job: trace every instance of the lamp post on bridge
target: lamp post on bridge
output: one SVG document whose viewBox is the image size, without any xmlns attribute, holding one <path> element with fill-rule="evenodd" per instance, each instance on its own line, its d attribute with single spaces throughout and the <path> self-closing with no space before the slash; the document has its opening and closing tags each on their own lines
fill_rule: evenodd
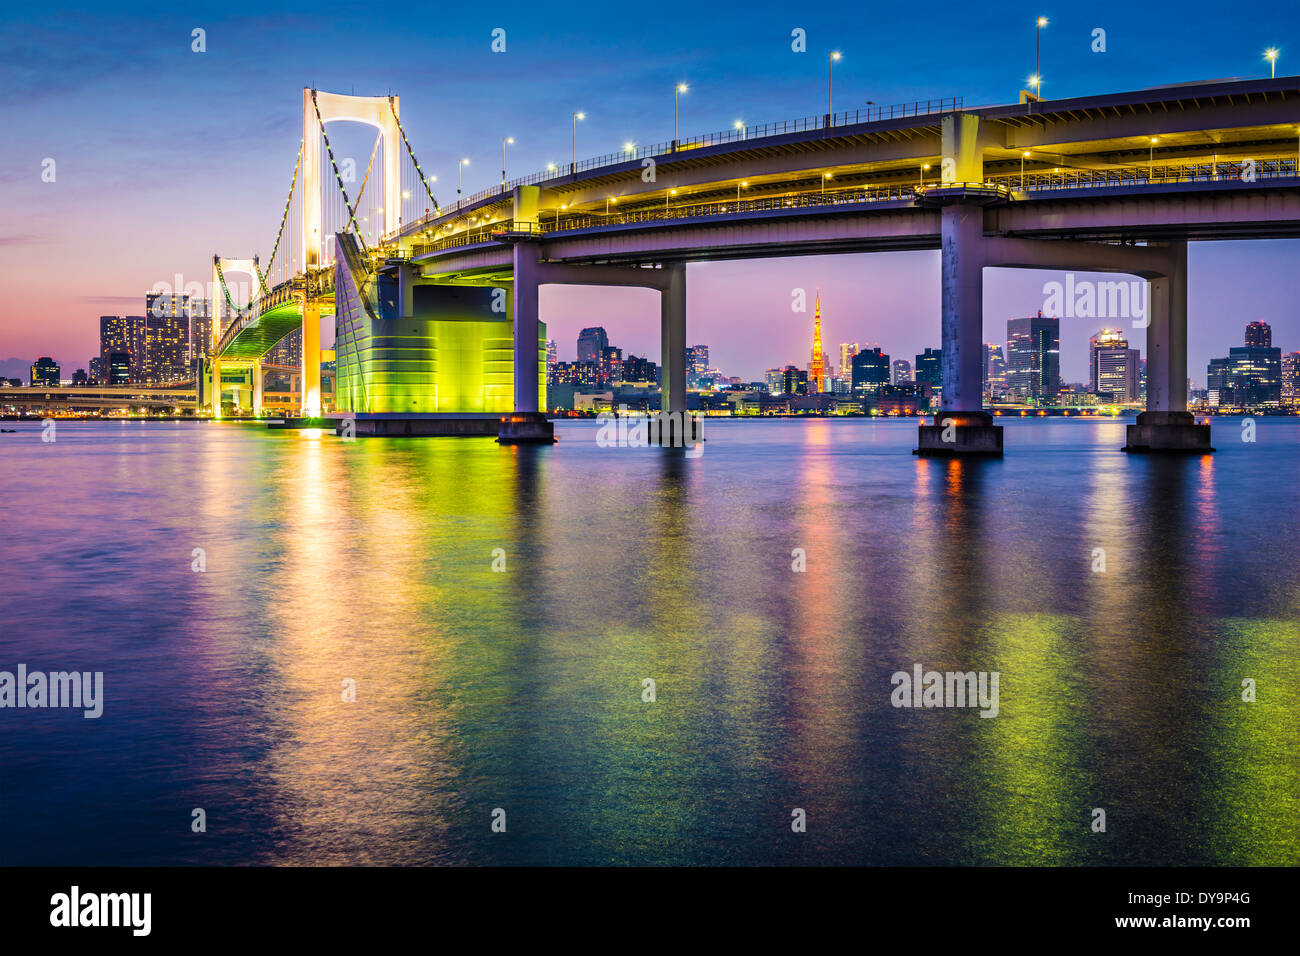
<svg viewBox="0 0 1300 956">
<path fill-rule="evenodd" d="M 1039 16 L 1036 22 L 1036 45 L 1035 68 L 1034 78 L 1036 87 L 1035 92 L 1036 97 L 1041 100 L 1041 79 L 1040 60 L 1041 32 L 1048 24 L 1048 18 Z"/>
<path fill-rule="evenodd" d="M 506 148 L 507 144 L 514 145 L 513 137 L 505 137 L 502 141 L 502 191 L 505 192 L 506 182 Z"/>
<path fill-rule="evenodd" d="M 833 97 L 832 92 L 833 64 L 841 58 L 841 53 L 838 51 L 833 51 L 829 54 L 828 63 L 828 110 L 827 127 L 829 128 L 832 122 L 833 112 Z"/>
<path fill-rule="evenodd" d="M 572 112 L 572 150 L 570 174 L 573 175 L 576 170 L 576 123 L 580 120 L 585 120 L 585 113 L 581 111 Z"/>
<path fill-rule="evenodd" d="M 1154 146 L 1158 141 L 1158 137 L 1151 137 L 1149 151 L 1149 159 L 1148 182 L 1149 184 L 1153 177 Z"/>
<path fill-rule="evenodd" d="M 1265 58 L 1269 60 L 1271 67 L 1271 78 L 1276 78 L 1276 61 L 1279 55 L 1279 50 L 1276 48 L 1270 48 L 1264 53 Z"/>
<path fill-rule="evenodd" d="M 689 87 L 684 83 L 678 83 L 674 89 L 674 120 L 673 151 L 677 151 L 678 139 L 678 104 L 680 94 L 688 91 Z"/>
<path fill-rule="evenodd" d="M 469 164 L 469 158 L 462 158 L 457 165 L 457 209 L 461 209 L 462 181 L 462 173 L 463 167 Z"/>
</svg>

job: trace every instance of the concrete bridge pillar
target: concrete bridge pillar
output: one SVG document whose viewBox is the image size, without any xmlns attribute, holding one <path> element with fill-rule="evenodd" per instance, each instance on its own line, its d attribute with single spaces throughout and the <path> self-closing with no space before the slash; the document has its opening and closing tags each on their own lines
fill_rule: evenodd
<svg viewBox="0 0 1300 956">
<path fill-rule="evenodd" d="M 554 443 L 554 427 L 540 407 L 538 362 L 539 354 L 539 287 L 543 281 L 543 269 L 539 260 L 540 246 L 536 240 L 518 240 L 513 246 L 513 372 L 514 412 L 501 420 L 498 438 L 500 444 Z"/>
<path fill-rule="evenodd" d="M 1125 452 L 1207 453 L 1212 451 L 1210 424 L 1198 424 L 1187 408 L 1187 240 L 1168 242 L 1166 275 L 1149 280 L 1147 310 L 1147 390 L 1146 409 L 1126 431 Z"/>
<path fill-rule="evenodd" d="M 318 417 L 321 413 L 320 380 L 320 360 L 321 344 L 320 331 L 321 309 L 320 305 L 309 300 L 304 303 L 302 310 L 303 319 L 302 330 L 302 390 L 301 397 L 302 413 L 304 417 Z"/>
<path fill-rule="evenodd" d="M 969 201 L 944 205 L 941 212 L 941 408 L 933 424 L 919 426 L 917 455 L 946 457 L 1002 454 L 1002 428 L 992 424 L 992 417 L 983 410 L 982 371 L 983 317 L 982 313 L 983 271 L 985 263 L 983 206 Z"/>
<path fill-rule="evenodd" d="M 666 284 L 661 290 L 661 411 L 682 413 L 687 410 L 686 389 L 686 279 L 684 263 L 665 263 L 662 268 Z"/>
</svg>

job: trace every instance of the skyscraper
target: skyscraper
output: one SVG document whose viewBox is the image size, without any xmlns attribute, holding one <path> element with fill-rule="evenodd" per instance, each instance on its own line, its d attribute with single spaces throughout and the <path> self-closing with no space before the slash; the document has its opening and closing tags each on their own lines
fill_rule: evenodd
<svg viewBox="0 0 1300 956">
<path fill-rule="evenodd" d="M 189 368 L 189 319 L 188 296 L 180 293 L 146 293 L 145 326 L 145 346 L 142 381 L 152 384 L 162 384 L 185 379 Z"/>
<path fill-rule="evenodd" d="M 100 316 L 100 349 L 101 363 L 113 384 L 125 384 L 144 381 L 145 320 L 144 316 Z M 115 381 L 113 375 L 121 376 L 120 360 L 116 369 L 111 360 L 112 355 L 126 356 L 126 373 L 129 377 L 128 381 Z"/>
<path fill-rule="evenodd" d="M 942 381 L 942 350 L 927 347 L 923 353 L 915 356 L 915 367 L 914 380 L 919 382 L 923 381 L 929 383 L 933 394 L 940 394 Z"/>
<path fill-rule="evenodd" d="M 548 340 L 546 344 L 546 362 L 548 369 L 553 367 L 558 361 L 558 347 L 555 340 Z"/>
<path fill-rule="evenodd" d="M 788 395 L 809 395 L 808 373 L 790 364 L 783 369 L 783 380 L 782 393 Z"/>
<path fill-rule="evenodd" d="M 986 342 L 983 346 L 983 386 L 982 391 L 987 401 L 996 397 L 1000 398 L 1006 386 L 1006 365 L 1002 346 Z"/>
<path fill-rule="evenodd" d="M 1258 347 L 1267 348 L 1272 346 L 1271 337 L 1271 328 L 1269 324 L 1262 321 L 1253 321 L 1246 326 L 1244 342 L 1245 347 Z"/>
<path fill-rule="evenodd" d="M 868 350 L 862 350 L 854 357 L 852 365 L 852 390 L 854 397 L 872 401 L 881 387 L 890 384 L 890 356 L 882 352 L 879 346 Z"/>
<path fill-rule="evenodd" d="M 851 379 L 852 360 L 858 352 L 859 346 L 855 343 L 840 343 L 839 347 L 840 357 L 840 377 L 847 380 Z"/>
<path fill-rule="evenodd" d="M 30 366 L 30 385 L 35 386 L 52 386 L 57 387 L 60 383 L 60 365 L 49 356 L 39 358 Z"/>
<path fill-rule="evenodd" d="M 769 394 L 774 395 L 782 394 L 784 390 L 784 370 L 779 368 L 767 369 L 765 375 L 765 379 Z"/>
<path fill-rule="evenodd" d="M 900 359 L 892 361 L 891 372 L 891 385 L 900 385 L 913 381 L 912 364 L 906 360 Z"/>
<path fill-rule="evenodd" d="M 809 377 L 810 393 L 819 394 L 824 391 L 826 360 L 822 350 L 820 304 L 820 295 L 818 290 L 815 301 L 814 328 L 809 370 Z"/>
<path fill-rule="evenodd" d="M 1281 402 L 1283 406 L 1293 407 L 1300 406 L 1300 351 L 1283 354 L 1281 358 L 1281 373 L 1282 377 L 1281 390 Z"/>
<path fill-rule="evenodd" d="M 604 349 L 609 346 L 606 330 L 602 327 L 589 327 L 581 330 L 577 342 L 577 362 L 599 363 L 603 354 Z"/>
<path fill-rule="evenodd" d="M 1112 402 L 1125 403 L 1137 401 L 1140 394 L 1140 355 L 1138 350 L 1129 348 L 1128 342 L 1118 329 L 1102 329 L 1090 338 L 1090 376 L 1089 389 L 1095 395 L 1108 396 Z"/>
<path fill-rule="evenodd" d="M 1007 382 L 1009 390 L 1020 400 L 1033 404 L 1047 404 L 1055 399 L 1061 388 L 1059 364 L 1059 318 L 1045 317 L 1040 312 L 1035 316 L 1007 320 Z"/>
</svg>

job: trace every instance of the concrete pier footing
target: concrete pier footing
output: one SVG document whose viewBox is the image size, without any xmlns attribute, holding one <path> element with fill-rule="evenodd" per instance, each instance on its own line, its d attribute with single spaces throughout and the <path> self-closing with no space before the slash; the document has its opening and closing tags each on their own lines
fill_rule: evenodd
<svg viewBox="0 0 1300 956">
<path fill-rule="evenodd" d="M 500 419 L 497 441 L 503 445 L 532 444 L 551 444 L 555 442 L 553 423 L 542 413 L 534 412 L 516 412 Z"/>
<path fill-rule="evenodd" d="M 1003 453 L 1003 426 L 992 424 L 992 416 L 985 411 L 972 412 L 941 412 L 935 415 L 935 423 L 930 425 L 921 424 L 918 428 L 918 446 L 913 453 L 925 457 L 1001 457 Z"/>
<path fill-rule="evenodd" d="M 1211 425 L 1196 423 L 1192 413 L 1184 411 L 1147 411 L 1139 414 L 1136 423 L 1128 425 L 1126 429 L 1126 444 L 1122 451 L 1133 453 L 1209 453 L 1215 450 L 1211 445 Z"/>
</svg>

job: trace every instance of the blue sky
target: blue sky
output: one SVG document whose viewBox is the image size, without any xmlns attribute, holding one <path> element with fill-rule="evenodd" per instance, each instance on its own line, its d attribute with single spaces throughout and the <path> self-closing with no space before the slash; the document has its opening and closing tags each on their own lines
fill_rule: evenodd
<svg viewBox="0 0 1300 956">
<path fill-rule="evenodd" d="M 322 5 L 143 4 L 34 6 L 8 11 L 0 40 L 0 75 L 9 99 L 0 146 L 0 264 L 0 358 L 52 355 L 75 368 L 95 350 L 97 315 L 139 311 L 144 290 L 179 273 L 206 282 L 212 253 L 269 255 L 297 149 L 301 88 L 401 94 L 403 122 L 424 168 L 439 175 L 439 197 L 454 195 L 456 159 L 469 156 L 464 191 L 471 193 L 499 179 L 501 137 L 512 135 L 511 177 L 568 158 L 572 109 L 588 113 L 578 130 L 578 157 L 672 138 L 672 85 L 687 81 L 680 122 L 684 134 L 819 113 L 825 109 L 827 51 L 843 51 L 835 70 L 835 108 L 961 95 L 968 106 L 1012 102 L 1034 65 L 1034 17 L 1052 19 L 1043 36 L 1044 95 L 1055 98 L 1196 80 L 1265 75 L 1264 47 L 1281 47 L 1280 74 L 1300 70 L 1300 13 L 1283 5 L 1234 9 L 1193 0 L 1176 8 L 1113 2 L 865 7 L 860 4 L 664 4 Z M 788 308 L 791 287 L 824 288 L 825 341 L 870 341 L 903 358 L 938 342 L 938 255 L 823 257 L 692 266 L 688 296 L 689 339 L 709 342 L 716 365 L 750 379 L 770 365 L 806 361 L 811 328 Z M 1191 369 L 1201 379 L 1206 359 L 1239 342 L 1246 322 L 1263 318 L 1275 327 L 1275 344 L 1300 350 L 1300 320 L 1286 281 L 1300 243 L 1195 244 L 1191 254 Z M 633 290 L 549 289 L 543 294 L 543 315 L 567 356 L 582 325 L 605 324 L 617 345 L 658 358 L 657 310 L 652 299 Z M 1041 306 L 1043 273 L 989 274 L 985 337 L 1000 342 L 1006 318 Z M 1086 337 L 1096 328 L 1062 322 L 1066 378 L 1084 377 Z M 796 26 L 807 31 L 808 53 L 792 53 L 789 34 Z M 506 29 L 507 52 L 491 53 L 491 30 Z M 41 183 L 41 162 L 56 158 L 58 181 Z M 1092 30 L 1106 29 L 1107 52 L 1091 53 Z M 191 53 L 192 29 L 205 29 L 207 52 Z"/>
</svg>

